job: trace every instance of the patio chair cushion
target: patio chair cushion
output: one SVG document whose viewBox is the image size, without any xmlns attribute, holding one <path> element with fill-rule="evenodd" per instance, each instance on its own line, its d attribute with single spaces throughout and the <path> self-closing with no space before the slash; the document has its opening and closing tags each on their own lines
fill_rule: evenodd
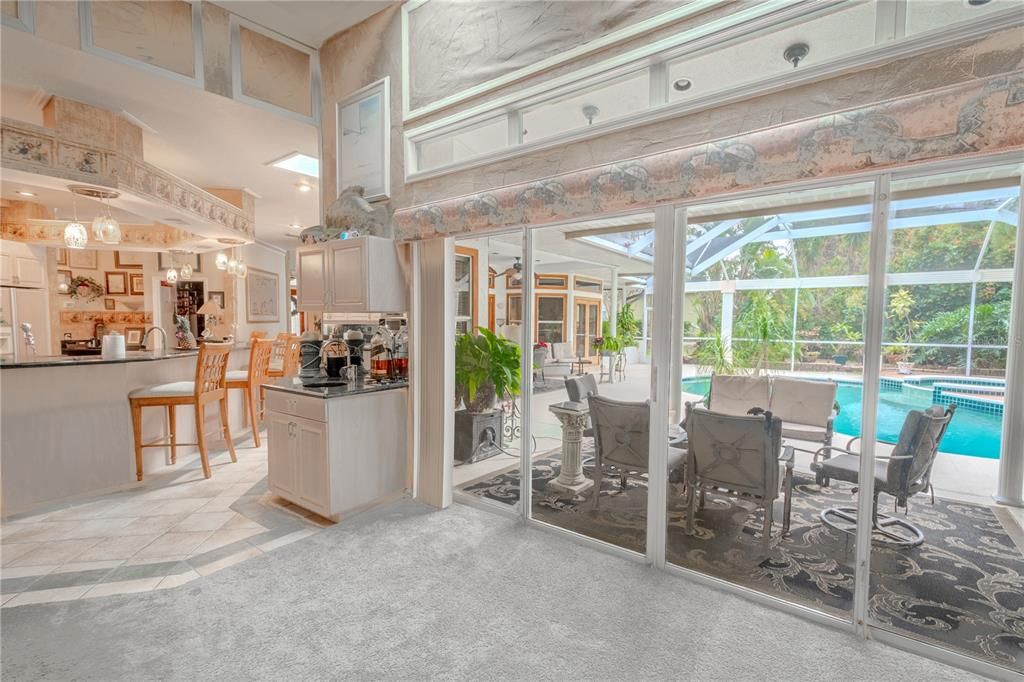
<svg viewBox="0 0 1024 682">
<path fill-rule="evenodd" d="M 195 385 L 193 381 L 179 381 L 168 383 L 144 387 L 134 390 L 129 393 L 129 398 L 168 397 L 177 397 L 190 396 L 194 395 Z"/>
<path fill-rule="evenodd" d="M 551 356 L 554 362 L 571 362 L 575 359 L 572 353 L 571 344 L 567 342 L 563 342 L 559 343 L 551 343 Z"/>
<path fill-rule="evenodd" d="M 768 409 L 770 385 L 768 377 L 753 377 L 729 375 L 712 375 L 710 391 L 710 409 L 717 413 L 740 416 L 746 415 L 751 408 Z"/>
<path fill-rule="evenodd" d="M 787 378 L 783 377 L 775 377 L 772 382 L 772 392 L 768 410 L 783 420 L 784 429 L 792 428 L 790 423 L 804 424 L 825 429 L 832 414 L 837 387 L 836 383 Z"/>
<path fill-rule="evenodd" d="M 821 471 L 830 478 L 851 483 L 859 483 L 859 477 L 860 457 L 848 454 L 841 454 L 821 462 Z M 883 489 L 886 484 L 888 461 L 882 460 L 874 463 L 876 489 Z"/>
<path fill-rule="evenodd" d="M 583 375 L 568 377 L 565 378 L 565 383 L 568 399 L 575 402 L 584 402 L 590 395 L 599 395 L 599 391 L 597 382 L 593 374 L 588 373 Z"/>
<path fill-rule="evenodd" d="M 783 421 L 783 425 L 782 434 L 784 438 L 791 438 L 819 443 L 824 442 L 827 434 L 826 428 L 812 425 Z"/>
</svg>

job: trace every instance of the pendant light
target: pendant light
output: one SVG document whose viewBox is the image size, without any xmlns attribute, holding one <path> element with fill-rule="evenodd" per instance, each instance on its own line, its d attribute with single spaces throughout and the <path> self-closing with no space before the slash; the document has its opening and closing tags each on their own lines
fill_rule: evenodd
<svg viewBox="0 0 1024 682">
<path fill-rule="evenodd" d="M 84 249 L 88 241 L 88 233 L 84 225 L 78 221 L 77 214 L 77 205 L 72 194 L 74 220 L 66 225 L 63 236 L 66 247 L 70 249 Z"/>
<path fill-rule="evenodd" d="M 115 245 L 121 243 L 121 230 L 118 221 L 112 217 L 108 201 L 104 198 L 104 202 L 106 209 L 106 216 L 102 219 L 100 239 L 104 244 Z M 95 231 L 95 220 L 93 226 Z"/>
<path fill-rule="evenodd" d="M 239 260 L 236 274 L 239 279 L 245 279 L 247 276 L 247 266 L 243 260 Z"/>
<path fill-rule="evenodd" d="M 238 275 L 238 266 L 239 262 L 236 256 L 236 252 L 234 248 L 232 248 L 230 257 L 227 262 L 226 270 L 228 274 L 233 275 Z"/>
<path fill-rule="evenodd" d="M 164 279 L 169 283 L 175 283 L 179 280 L 179 275 L 177 267 L 177 258 L 174 251 L 169 252 L 171 263 L 165 273 Z"/>
<path fill-rule="evenodd" d="M 193 266 L 187 262 L 180 266 L 179 271 L 179 278 L 182 280 L 187 281 L 192 279 L 193 271 Z"/>
<path fill-rule="evenodd" d="M 228 265 L 228 255 L 222 251 L 218 252 L 215 258 L 215 267 L 219 270 L 223 271 L 227 269 Z"/>
</svg>

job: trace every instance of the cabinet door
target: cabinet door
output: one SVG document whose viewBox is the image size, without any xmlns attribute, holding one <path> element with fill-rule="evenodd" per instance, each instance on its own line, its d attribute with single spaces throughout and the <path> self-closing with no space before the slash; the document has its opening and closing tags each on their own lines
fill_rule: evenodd
<svg viewBox="0 0 1024 682">
<path fill-rule="evenodd" d="M 14 272 L 13 283 L 25 287 L 43 287 L 43 281 L 44 277 L 42 263 L 34 257 L 28 256 L 14 256 Z"/>
<path fill-rule="evenodd" d="M 268 477 L 271 488 L 280 494 L 296 498 L 296 459 L 295 454 L 297 438 L 292 435 L 295 431 L 294 420 L 284 414 L 268 411 L 266 415 L 268 450 Z"/>
<path fill-rule="evenodd" d="M 293 421 L 297 424 L 294 428 L 297 445 L 296 449 L 297 471 L 297 492 L 301 505 L 325 515 L 330 514 L 329 485 L 329 472 L 326 424 L 298 418 Z"/>
<path fill-rule="evenodd" d="M 313 311 L 323 311 L 327 300 L 327 290 L 328 280 L 326 251 L 320 247 L 308 250 L 299 250 L 298 255 L 297 286 L 297 300 L 299 309 Z"/>
<path fill-rule="evenodd" d="M 13 275 L 15 274 L 12 267 L 13 258 L 10 254 L 4 253 L 0 253 L 0 284 L 7 285 L 12 284 Z"/>
<path fill-rule="evenodd" d="M 366 284 L 366 269 L 365 242 L 360 239 L 333 245 L 330 251 L 331 267 L 329 310 L 336 312 L 366 312 L 367 301 Z"/>
</svg>

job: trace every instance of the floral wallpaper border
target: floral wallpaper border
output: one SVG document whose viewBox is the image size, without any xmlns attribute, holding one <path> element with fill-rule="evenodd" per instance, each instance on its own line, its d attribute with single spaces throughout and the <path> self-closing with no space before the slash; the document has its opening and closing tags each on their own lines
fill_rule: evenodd
<svg viewBox="0 0 1024 682">
<path fill-rule="evenodd" d="M 0 122 L 0 156 L 5 167 L 64 179 L 115 188 L 183 212 L 214 228 L 224 228 L 248 241 L 256 239 L 254 219 L 239 208 L 151 164 L 120 154 L 116 151 L 63 140 L 55 130 L 4 118 Z"/>
<path fill-rule="evenodd" d="M 398 239 L 411 240 L 493 231 L 523 225 L 534 226 L 616 212 L 649 209 L 659 204 L 701 198 L 813 179 L 835 177 L 871 170 L 884 170 L 958 156 L 1024 150 L 1024 72 L 1020 71 L 951 87 L 695 145 L 400 210 L 394 216 Z"/>
<path fill-rule="evenodd" d="M 152 313 L 147 311 L 132 312 L 114 311 L 60 311 L 60 322 L 64 324 L 72 324 L 101 322 L 106 325 L 115 324 L 148 324 L 152 322 Z"/>
<path fill-rule="evenodd" d="M 126 250 L 133 248 L 144 250 L 164 251 L 170 248 L 187 248 L 196 246 L 202 238 L 187 231 L 159 224 L 155 225 L 134 226 L 121 223 L 122 236 L 119 249 Z M 64 246 L 63 226 L 48 224 L 30 224 L 26 222 L 5 220 L 0 223 L 0 238 L 19 241 L 56 246 Z"/>
</svg>

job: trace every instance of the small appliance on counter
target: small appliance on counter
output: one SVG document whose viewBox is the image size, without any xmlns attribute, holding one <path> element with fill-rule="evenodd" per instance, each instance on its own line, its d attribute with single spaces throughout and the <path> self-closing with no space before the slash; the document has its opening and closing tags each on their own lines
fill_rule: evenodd
<svg viewBox="0 0 1024 682">
<path fill-rule="evenodd" d="M 121 360 L 125 359 L 126 353 L 125 337 L 117 331 L 112 331 L 102 337 L 102 357 L 106 360 Z"/>
</svg>

